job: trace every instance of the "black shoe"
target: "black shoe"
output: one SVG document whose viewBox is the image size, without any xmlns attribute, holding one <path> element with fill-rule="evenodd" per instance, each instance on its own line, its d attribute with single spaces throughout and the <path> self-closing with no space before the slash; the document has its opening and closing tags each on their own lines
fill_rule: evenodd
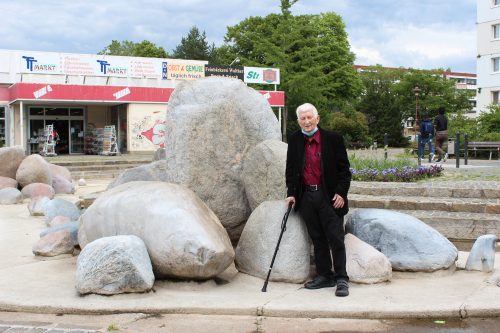
<svg viewBox="0 0 500 333">
<path fill-rule="evenodd" d="M 345 280 L 338 280 L 337 283 L 337 287 L 335 293 L 336 296 L 341 297 L 345 297 L 349 295 L 348 282 Z"/>
<path fill-rule="evenodd" d="M 322 288 L 333 287 L 335 286 L 335 282 L 333 279 L 325 277 L 320 275 L 321 276 L 318 276 L 312 280 L 305 283 L 304 287 L 307 289 L 318 289 Z"/>
</svg>

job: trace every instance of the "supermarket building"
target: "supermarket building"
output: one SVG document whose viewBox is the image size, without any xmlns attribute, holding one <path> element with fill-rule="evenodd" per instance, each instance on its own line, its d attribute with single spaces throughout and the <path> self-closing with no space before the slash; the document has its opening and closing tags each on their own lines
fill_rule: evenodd
<svg viewBox="0 0 500 333">
<path fill-rule="evenodd" d="M 7 50 L 0 50 L 0 146 L 23 145 L 27 153 L 39 151 L 44 130 L 50 123 L 60 136 L 56 149 L 57 154 L 85 154 L 85 137 L 94 130 L 112 125 L 116 128 L 118 146 L 120 153 L 151 152 L 163 146 L 163 126 L 169 98 L 179 81 L 197 79 L 212 75 L 235 77 L 249 83 L 270 84 L 270 90 L 260 91 L 272 107 L 280 108 L 284 106 L 285 92 L 276 91 L 276 86 L 279 82 L 279 69 L 246 67 L 210 66 L 204 61 L 80 54 Z"/>
</svg>

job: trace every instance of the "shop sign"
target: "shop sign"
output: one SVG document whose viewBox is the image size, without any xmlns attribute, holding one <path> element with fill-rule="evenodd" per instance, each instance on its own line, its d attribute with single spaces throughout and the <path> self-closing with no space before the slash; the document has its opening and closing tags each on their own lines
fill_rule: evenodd
<svg viewBox="0 0 500 333">
<path fill-rule="evenodd" d="M 186 80 L 190 80 L 197 79 L 205 77 L 205 67 L 203 62 L 193 63 L 177 62 L 173 62 L 167 61 L 167 78 L 173 80 L 177 79 Z"/>
<path fill-rule="evenodd" d="M 205 65 L 205 75 L 206 77 L 211 76 L 215 76 L 233 78 L 239 79 L 243 81 L 244 79 L 244 67 L 242 66 L 223 66 Z"/>
<path fill-rule="evenodd" d="M 244 67 L 244 82 L 247 83 L 271 84 L 280 84 L 280 70 L 275 68 L 270 68 L 248 67 Z"/>
</svg>

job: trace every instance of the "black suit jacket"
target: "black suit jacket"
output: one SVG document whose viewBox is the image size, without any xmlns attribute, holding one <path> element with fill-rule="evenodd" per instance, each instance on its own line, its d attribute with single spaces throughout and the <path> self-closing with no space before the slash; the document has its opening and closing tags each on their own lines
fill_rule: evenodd
<svg viewBox="0 0 500 333">
<path fill-rule="evenodd" d="M 321 171 L 322 175 L 321 184 L 324 187 L 330 203 L 335 193 L 343 197 L 345 204 L 343 208 L 335 210 L 341 216 L 347 214 L 348 210 L 348 203 L 347 196 L 350 185 L 351 177 L 350 166 L 343 138 L 337 133 L 319 128 L 321 139 Z M 287 196 L 292 196 L 296 198 L 295 211 L 299 207 L 303 192 L 302 176 L 305 163 L 305 159 L 304 146 L 307 140 L 300 130 L 290 136 L 288 144 L 286 168 L 286 176 Z"/>
</svg>

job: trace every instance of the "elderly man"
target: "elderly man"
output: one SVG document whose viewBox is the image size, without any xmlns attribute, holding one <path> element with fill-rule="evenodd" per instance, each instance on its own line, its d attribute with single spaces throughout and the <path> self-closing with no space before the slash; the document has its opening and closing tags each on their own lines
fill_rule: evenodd
<svg viewBox="0 0 500 333">
<path fill-rule="evenodd" d="M 292 134 L 289 139 L 286 166 L 287 204 L 291 203 L 305 221 L 308 232 L 313 242 L 317 276 L 305 284 L 305 289 L 316 289 L 337 286 L 335 294 L 340 297 L 349 295 L 348 284 L 348 276 L 346 270 L 346 255 L 344 241 L 344 232 L 343 217 L 348 211 L 347 195 L 351 180 L 350 165 L 342 136 L 337 133 L 318 128 L 319 114 L 313 104 L 305 103 L 297 108 L 296 113 L 301 130 Z"/>
</svg>

